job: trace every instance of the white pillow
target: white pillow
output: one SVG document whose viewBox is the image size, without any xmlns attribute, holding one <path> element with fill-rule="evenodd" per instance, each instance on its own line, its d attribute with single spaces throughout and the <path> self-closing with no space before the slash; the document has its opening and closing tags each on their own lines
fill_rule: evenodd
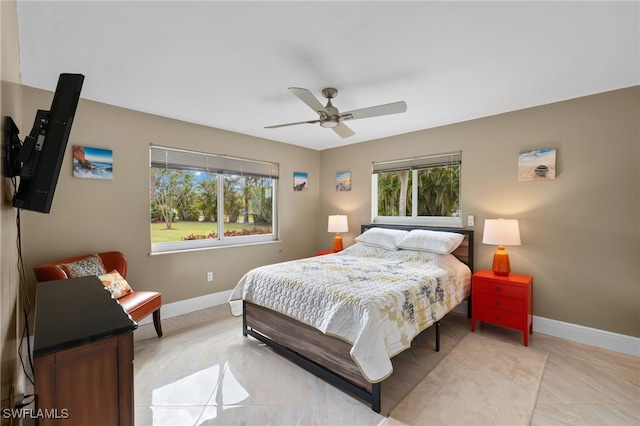
<svg viewBox="0 0 640 426">
<path fill-rule="evenodd" d="M 398 250 L 397 244 L 408 234 L 408 231 L 382 228 L 371 228 L 354 239 L 358 242 L 367 245 L 384 248 L 390 250 Z"/>
<path fill-rule="evenodd" d="M 452 252 L 461 244 L 464 239 L 464 235 L 459 233 L 424 230 L 412 230 L 397 244 L 397 248 L 411 250 L 424 251 L 442 254 L 447 254 Z"/>
</svg>

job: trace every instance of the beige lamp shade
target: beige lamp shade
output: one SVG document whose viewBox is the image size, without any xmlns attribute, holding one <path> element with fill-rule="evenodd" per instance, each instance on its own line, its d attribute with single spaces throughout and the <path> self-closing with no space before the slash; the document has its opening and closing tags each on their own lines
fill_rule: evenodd
<svg viewBox="0 0 640 426">
<path fill-rule="evenodd" d="M 346 215 L 330 215 L 328 219 L 328 232 L 348 232 L 348 223 Z"/>
<path fill-rule="evenodd" d="M 521 245 L 518 220 L 514 219 L 486 219 L 484 228 L 483 241 L 484 244 L 500 245 L 504 246 L 507 245 Z"/>
</svg>

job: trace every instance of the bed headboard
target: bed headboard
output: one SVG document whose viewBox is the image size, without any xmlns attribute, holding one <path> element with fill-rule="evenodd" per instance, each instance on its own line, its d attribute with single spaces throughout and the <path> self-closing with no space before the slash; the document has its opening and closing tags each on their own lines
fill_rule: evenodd
<svg viewBox="0 0 640 426">
<path fill-rule="evenodd" d="M 460 228 L 435 227 L 431 226 L 407 225 L 372 224 L 361 225 L 361 233 L 365 232 L 368 229 L 376 227 L 384 228 L 405 230 L 409 231 L 415 229 L 420 229 L 445 232 L 451 232 L 463 234 L 465 237 L 461 244 L 452 254 L 457 258 L 468 266 L 473 272 L 473 263 L 474 259 L 473 255 L 474 249 L 474 231 Z"/>
</svg>

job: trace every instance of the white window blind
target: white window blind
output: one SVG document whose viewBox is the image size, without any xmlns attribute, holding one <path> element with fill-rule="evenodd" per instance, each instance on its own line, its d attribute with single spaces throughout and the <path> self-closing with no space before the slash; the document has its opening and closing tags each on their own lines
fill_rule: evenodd
<svg viewBox="0 0 640 426">
<path fill-rule="evenodd" d="M 182 150 L 173 148 L 150 145 L 150 166 L 157 168 L 200 171 L 209 173 L 228 174 L 234 174 L 267 178 L 278 179 L 279 175 L 279 167 L 277 163 L 268 162 L 234 157 L 223 155 Z"/>
<path fill-rule="evenodd" d="M 406 170 L 415 170 L 436 167 L 444 167 L 456 165 L 460 165 L 462 161 L 462 152 L 460 151 L 448 153 L 419 157 L 404 159 L 377 162 L 373 162 L 372 169 L 373 174 L 384 172 L 394 172 Z"/>
</svg>

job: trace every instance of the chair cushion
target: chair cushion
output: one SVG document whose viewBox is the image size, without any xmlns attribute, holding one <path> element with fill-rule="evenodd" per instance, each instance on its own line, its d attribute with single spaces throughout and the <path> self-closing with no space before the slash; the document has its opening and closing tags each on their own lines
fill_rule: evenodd
<svg viewBox="0 0 640 426">
<path fill-rule="evenodd" d="M 109 273 L 98 276 L 102 282 L 111 292 L 115 298 L 119 298 L 124 296 L 133 292 L 133 290 L 125 279 L 120 274 L 117 270 L 114 270 Z"/>
<path fill-rule="evenodd" d="M 161 294 L 156 292 L 148 291 L 135 291 L 118 299 L 118 301 L 121 305 L 129 314 L 133 320 L 137 322 L 160 308 L 162 304 Z"/>
</svg>

